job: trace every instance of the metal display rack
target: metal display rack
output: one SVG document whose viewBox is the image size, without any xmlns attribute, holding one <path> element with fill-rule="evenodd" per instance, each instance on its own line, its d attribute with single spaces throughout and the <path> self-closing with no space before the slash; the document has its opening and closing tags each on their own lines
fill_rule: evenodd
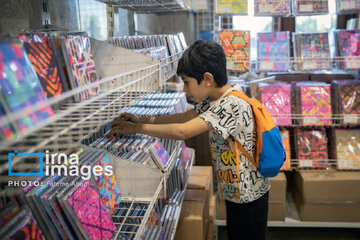
<svg viewBox="0 0 360 240">
<path fill-rule="evenodd" d="M 7 181 L 30 181 L 36 178 L 27 176 L 8 176 L 9 163 L 7 153 L 17 150 L 19 152 L 42 152 L 55 153 L 66 152 L 79 146 L 83 146 L 83 142 L 96 134 L 106 125 L 112 122 L 119 114 L 122 108 L 128 106 L 132 101 L 141 100 L 147 93 L 159 91 L 162 85 L 162 63 L 154 58 L 93 39 L 91 39 L 92 51 L 97 73 L 98 81 L 84 87 L 67 92 L 58 97 L 53 97 L 45 103 L 52 107 L 54 114 L 52 118 L 41 122 L 30 131 L 24 134 L 18 131 L 13 139 L 0 141 L 0 183 L 2 187 L 6 186 Z M 115 222 L 117 230 L 113 237 L 117 240 L 122 231 L 133 234 L 134 239 L 144 239 L 143 235 L 146 227 L 152 224 L 150 219 L 156 207 L 156 201 L 166 198 L 166 182 L 181 150 L 181 141 L 177 141 L 175 149 L 171 154 L 170 159 L 164 170 L 156 169 L 118 157 L 108 153 L 110 162 L 114 167 L 114 175 L 119 185 L 123 198 L 123 204 L 120 210 L 126 210 L 124 215 Z M 23 157 L 12 157 L 11 171 L 25 172 L 40 168 L 39 162 L 32 161 Z M 78 102 L 73 98 L 82 91 L 93 87 L 100 87 L 100 93 L 90 99 Z M 13 122 L 23 117 L 23 113 L 9 113 L 3 119 Z M 171 234 L 173 240 L 181 208 L 182 199 L 174 215 L 175 221 Z M 131 215 L 138 204 L 144 210 L 140 216 Z M 30 107 L 30 111 L 35 111 L 42 108 L 44 104 L 37 104 Z M 189 150 L 191 154 L 189 169 L 191 167 L 194 156 L 193 150 Z M 5 196 L 12 194 L 5 189 L 0 193 Z M 186 188 L 188 176 L 184 187 Z"/>
<path fill-rule="evenodd" d="M 177 0 L 166 1 L 162 0 L 135 1 L 107 0 L 99 0 L 97 1 L 103 2 L 107 4 L 126 9 L 131 10 L 138 13 L 154 13 L 173 12 L 186 11 L 190 11 L 191 5 L 191 1 Z"/>
</svg>

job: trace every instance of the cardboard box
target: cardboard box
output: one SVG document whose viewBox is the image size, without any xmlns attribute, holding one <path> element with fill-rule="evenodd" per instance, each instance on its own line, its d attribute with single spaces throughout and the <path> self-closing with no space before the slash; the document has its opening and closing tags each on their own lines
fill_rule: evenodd
<svg viewBox="0 0 360 240">
<path fill-rule="evenodd" d="M 214 239 L 215 231 L 215 226 L 213 222 L 210 222 L 208 228 L 207 236 L 206 240 L 212 240 Z"/>
<path fill-rule="evenodd" d="M 305 202 L 299 191 L 296 188 L 293 192 L 294 200 L 302 221 L 323 221 L 328 222 L 332 221 L 341 222 L 360 222 L 360 202 L 333 202 L 313 203 Z"/>
<path fill-rule="evenodd" d="M 203 218 L 204 212 L 204 201 L 184 201 L 182 208 L 178 225 L 175 236 L 175 240 L 187 240 L 191 239 L 198 240 L 205 239 L 207 234 L 207 225 Z"/>
<path fill-rule="evenodd" d="M 216 199 L 215 195 L 214 195 L 210 197 L 209 208 L 209 222 L 212 223 L 210 222 L 214 223 L 216 218 L 216 213 L 215 209 Z"/>
<path fill-rule="evenodd" d="M 219 220 L 226 220 L 226 206 L 225 201 L 221 193 L 221 191 L 218 191 L 217 201 L 216 206 L 216 219 Z"/>
<path fill-rule="evenodd" d="M 285 203 L 286 201 L 286 188 L 287 182 L 286 177 L 284 172 L 279 172 L 277 176 L 270 178 L 269 179 L 271 186 L 269 193 L 269 203 L 275 202 L 280 203 L 278 202 Z"/>
<path fill-rule="evenodd" d="M 191 170 L 190 176 L 203 176 L 208 178 L 209 182 L 209 189 L 208 187 L 209 192 L 209 196 L 212 196 L 213 194 L 213 167 L 211 166 L 193 166 Z M 187 187 L 190 189 L 191 189 L 191 187 Z M 189 184 L 190 186 L 190 181 Z M 193 185 L 193 182 L 192 183 Z"/>
<path fill-rule="evenodd" d="M 184 201 L 196 201 L 203 202 L 204 204 L 204 212 L 203 217 L 206 224 L 208 224 L 210 220 L 209 217 L 209 202 L 208 191 L 204 190 L 198 190 L 190 189 L 186 189 L 184 199 Z"/>
<path fill-rule="evenodd" d="M 268 220 L 271 221 L 285 221 L 286 211 L 286 203 L 284 202 L 269 202 L 268 211 Z"/>
<path fill-rule="evenodd" d="M 295 185 L 297 190 L 303 198 L 304 202 L 311 203 L 318 203 L 325 202 L 329 203 L 344 202 L 349 201 L 347 202 L 355 201 L 360 202 L 360 172 L 321 171 L 312 172 L 308 171 L 301 171 L 295 173 Z"/>
</svg>

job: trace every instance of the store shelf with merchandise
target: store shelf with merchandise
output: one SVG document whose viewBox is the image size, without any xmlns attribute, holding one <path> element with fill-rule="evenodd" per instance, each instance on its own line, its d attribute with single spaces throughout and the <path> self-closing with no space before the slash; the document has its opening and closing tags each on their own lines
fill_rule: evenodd
<svg viewBox="0 0 360 240">
<path fill-rule="evenodd" d="M 15 126 L 11 135 L 1 135 L 0 150 L 0 171 L 1 197 L 5 203 L 15 195 L 26 199 L 22 183 L 31 184 L 29 187 L 38 187 L 32 183 L 42 182 L 49 192 L 54 190 L 51 184 L 56 179 L 43 178 L 46 167 L 54 167 L 61 163 L 52 163 L 53 159 L 48 160 L 48 156 L 70 156 L 74 154 L 80 156 L 80 170 L 84 163 L 95 164 L 100 163 L 105 155 L 114 170 L 114 178 L 122 196 L 122 200 L 111 216 L 114 223 L 113 238 L 117 239 L 125 235 L 134 239 L 147 239 L 150 230 L 152 234 L 165 232 L 158 216 L 162 214 L 164 202 L 172 203 L 171 212 L 167 213 L 166 224 L 166 233 L 173 239 L 182 205 L 184 190 L 187 184 L 189 172 L 194 158 L 194 150 L 185 147 L 184 142 L 174 140 L 170 142 L 165 140 L 164 144 L 170 155 L 162 168 L 157 167 L 156 163 L 146 164 L 142 162 L 129 160 L 110 148 L 101 148 L 94 144 L 102 138 L 107 142 L 105 135 L 114 119 L 125 109 L 134 106 L 147 96 L 160 94 L 162 69 L 161 62 L 155 58 L 94 39 L 90 39 L 93 58 L 96 68 L 97 81 L 90 83 L 27 107 L 25 111 L 12 112 L 8 110 L 5 115 L 1 115 L 1 126 Z M 62 234 L 62 228 L 55 225 L 56 230 L 50 227 L 46 223 L 53 220 L 42 217 L 51 215 L 42 215 L 31 205 L 31 212 L 38 222 L 41 229 L 47 239 L 57 239 Z M 30 126 L 26 132 L 19 128 L 17 123 L 29 115 L 45 108 L 50 108 L 53 114 L 49 118 L 43 119 Z M 162 101 L 172 108 L 167 113 L 173 112 L 179 109 L 180 101 L 179 95 L 176 102 L 177 106 L 172 106 L 175 96 L 171 95 L 171 101 Z M 147 146 L 153 143 L 161 143 L 156 139 L 148 141 L 148 137 L 140 136 L 127 136 L 128 143 L 132 142 L 135 138 L 146 139 Z M 82 99 L 82 93 L 96 89 L 96 93 L 87 99 Z M 38 153 L 44 155 L 44 161 L 35 160 L 33 155 L 23 153 Z M 85 182 L 78 177 L 72 183 L 80 183 Z M 89 192 L 93 193 L 96 184 L 92 183 Z M 9 186 L 9 181 L 20 183 L 13 186 Z M 78 191 L 73 185 L 70 191 Z M 28 209 L 24 204 L 20 207 Z M 184 161 L 183 154 L 187 155 Z"/>
</svg>

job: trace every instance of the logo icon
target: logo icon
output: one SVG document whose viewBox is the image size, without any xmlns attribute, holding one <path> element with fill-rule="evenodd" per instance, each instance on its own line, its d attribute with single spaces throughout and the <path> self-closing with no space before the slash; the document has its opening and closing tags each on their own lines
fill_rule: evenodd
<svg viewBox="0 0 360 240">
<path fill-rule="evenodd" d="M 9 163 L 8 170 L 8 175 L 11 176 L 43 176 L 43 153 L 20 153 L 16 150 L 12 153 L 8 153 L 8 165 Z M 34 157 L 39 158 L 40 165 L 39 172 L 30 172 L 32 173 L 26 172 L 12 172 L 12 161 L 13 157 Z"/>
</svg>

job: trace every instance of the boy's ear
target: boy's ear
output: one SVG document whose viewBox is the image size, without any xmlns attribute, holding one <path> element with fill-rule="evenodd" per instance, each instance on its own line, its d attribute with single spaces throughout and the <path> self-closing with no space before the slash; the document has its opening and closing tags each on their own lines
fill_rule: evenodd
<svg viewBox="0 0 360 240">
<path fill-rule="evenodd" d="M 208 72 L 205 72 L 203 76 L 203 78 L 207 87 L 208 87 L 215 83 L 215 82 L 214 78 L 212 74 Z"/>
</svg>

